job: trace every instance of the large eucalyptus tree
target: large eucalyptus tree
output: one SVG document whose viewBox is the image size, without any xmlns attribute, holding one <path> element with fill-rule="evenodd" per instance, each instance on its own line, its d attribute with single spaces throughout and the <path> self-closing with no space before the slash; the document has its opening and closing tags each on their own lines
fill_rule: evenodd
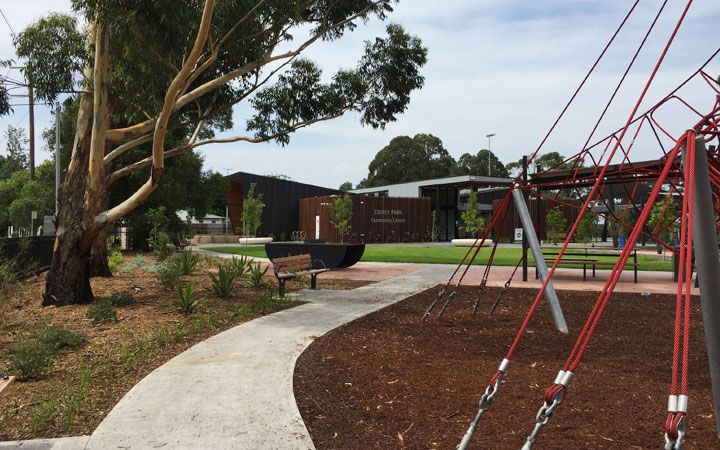
<svg viewBox="0 0 720 450">
<path fill-rule="evenodd" d="M 62 305 L 92 301 L 89 279 L 91 246 L 109 225 L 125 216 L 147 198 L 160 184 L 166 160 L 211 143 L 276 141 L 284 146 L 292 132 L 312 124 L 336 118 L 348 111 L 358 112 L 362 124 L 382 128 L 407 108 L 411 92 L 424 84 L 420 72 L 428 53 L 418 38 L 409 35 L 398 25 L 388 25 L 386 36 L 367 43 L 356 67 L 339 71 L 324 82 L 318 65 L 300 56 L 312 45 L 321 41 L 335 41 L 370 18 L 384 19 L 391 10 L 392 0 L 203 0 L 73 0 L 74 10 L 86 23 L 79 32 L 73 16 L 55 15 L 40 20 L 17 36 L 17 54 L 27 61 L 26 75 L 40 98 L 51 101 L 62 91 L 76 91 L 80 97 L 72 155 L 60 191 L 60 205 L 52 265 L 47 278 L 44 305 Z M 118 204 L 107 205 L 108 192 L 127 175 L 145 170 L 148 180 Z M 232 108 L 245 100 L 253 109 L 245 124 L 248 134 L 219 138 L 214 132 L 232 130 Z M 181 145 L 169 145 L 169 136 L 182 136 Z"/>
</svg>

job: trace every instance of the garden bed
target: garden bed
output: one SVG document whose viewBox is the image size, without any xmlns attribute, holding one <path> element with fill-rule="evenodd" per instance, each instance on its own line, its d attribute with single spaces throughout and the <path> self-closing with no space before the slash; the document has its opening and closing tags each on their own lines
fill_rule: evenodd
<svg viewBox="0 0 720 450">
<path fill-rule="evenodd" d="M 437 293 L 437 287 L 369 315 L 318 338 L 299 358 L 294 377 L 295 396 L 305 423 L 318 450 L 326 449 L 455 448 L 477 410 L 478 400 L 503 357 L 536 291 L 511 288 L 493 316 L 488 314 L 489 307 L 500 290 L 489 288 L 476 315 L 471 310 L 477 289 L 463 289 L 441 320 L 434 315 L 423 323 L 419 317 Z M 615 295 L 577 373 L 566 399 L 545 428 L 535 449 L 641 449 L 662 447 L 671 364 L 674 296 L 629 294 Z M 535 415 L 545 392 L 564 362 L 598 293 L 563 291 L 558 292 L 572 333 L 568 337 L 555 332 L 545 302 L 538 310 L 520 346 L 492 409 L 482 419 L 471 449 L 519 449 L 535 424 Z M 689 423 L 689 436 L 684 449 L 707 449 L 720 447 L 715 430 L 706 352 L 702 332 L 699 300 L 693 306 Z"/>
<path fill-rule="evenodd" d="M 13 374 L 11 357 L 19 342 L 48 342 L 62 348 L 53 351 L 52 363 L 45 377 L 12 383 L 0 396 L 0 440 L 9 440 L 90 434 L 131 387 L 153 370 L 196 343 L 233 326 L 260 316 L 295 306 L 298 302 L 280 299 L 269 293 L 278 291 L 270 270 L 264 277 L 265 288 L 255 290 L 245 285 L 246 278 L 240 281 L 230 298 L 218 298 L 212 290 L 209 272 L 217 272 L 217 265 L 228 261 L 204 257 L 192 274 L 182 277 L 182 284 L 195 283 L 194 297 L 203 301 L 192 313 L 181 314 L 174 303 L 178 297 L 177 291 L 163 289 L 158 282 L 157 274 L 143 269 L 155 265 L 153 258 L 145 257 L 143 265 L 126 271 L 122 269 L 138 259 L 127 255 L 113 278 L 98 278 L 91 280 L 97 300 L 94 305 L 84 305 L 42 308 L 41 303 L 45 280 L 43 276 L 24 281 L 0 300 L 0 371 Z M 115 308 L 117 319 L 95 325 L 86 314 L 102 299 L 119 293 L 132 295 L 135 300 L 132 304 Z M 352 289 L 369 283 L 361 281 L 324 280 L 321 275 L 318 285 L 320 289 Z M 288 292 L 308 288 L 309 280 L 288 281 Z"/>
</svg>

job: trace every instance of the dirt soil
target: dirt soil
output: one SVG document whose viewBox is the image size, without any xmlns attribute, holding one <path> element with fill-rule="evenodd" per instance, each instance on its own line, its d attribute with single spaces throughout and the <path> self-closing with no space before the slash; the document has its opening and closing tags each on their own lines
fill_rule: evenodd
<svg viewBox="0 0 720 450">
<path fill-rule="evenodd" d="M 53 364 L 49 376 L 40 380 L 16 381 L 0 394 L 0 441 L 90 434 L 127 391 L 150 372 L 181 352 L 212 335 L 251 319 L 300 304 L 296 301 L 270 298 L 240 284 L 230 299 L 220 299 L 212 293 L 209 272 L 216 271 L 217 264 L 226 261 L 213 258 L 203 258 L 202 263 L 192 275 L 183 277 L 183 284 L 195 282 L 195 297 L 202 299 L 202 304 L 190 315 L 180 314 L 173 305 L 178 294 L 166 291 L 159 285 L 156 274 L 137 269 L 129 273 L 118 270 L 113 278 L 97 278 L 92 280 L 93 291 L 98 299 L 120 292 L 131 294 L 137 299 L 133 305 L 117 308 L 117 321 L 96 326 L 85 316 L 91 305 L 42 308 L 41 303 L 45 282 L 45 275 L 24 281 L 7 295 L 0 298 L 0 372 L 11 373 L 9 355 L 11 344 L 24 333 L 39 329 L 50 323 L 82 334 L 86 341 L 79 349 L 62 351 Z M 324 280 L 321 274 L 317 283 L 319 289 L 350 289 L 369 284 L 363 281 Z M 287 292 L 309 288 L 309 279 L 288 281 Z M 87 393 L 80 390 L 79 377 L 83 370 L 91 372 Z M 270 270 L 264 278 L 268 288 L 277 292 L 276 281 Z M 128 264 L 135 255 L 125 255 L 124 264 Z M 155 263 L 154 258 L 145 256 L 146 264 Z"/>
<path fill-rule="evenodd" d="M 493 316 L 488 312 L 500 289 L 491 289 L 484 295 L 480 310 L 474 316 L 471 309 L 477 288 L 463 289 L 441 320 L 435 315 L 423 323 L 419 319 L 439 289 L 434 288 L 343 326 L 316 340 L 299 358 L 294 377 L 295 394 L 302 416 L 318 449 L 454 449 L 477 411 L 478 401 L 512 341 L 536 291 L 510 288 Z M 674 295 L 615 294 L 563 403 L 548 423 L 535 447 L 539 449 L 639 449 L 662 448 L 671 365 Z M 598 293 L 560 290 L 559 294 L 571 333 L 566 336 L 555 331 L 545 302 L 537 311 L 509 369 L 492 409 L 482 418 L 471 449 L 519 449 L 532 429 L 545 391 L 564 362 Z M 703 335 L 699 301 L 694 299 L 691 355 L 688 450 L 720 448 L 715 431 L 707 358 Z"/>
</svg>

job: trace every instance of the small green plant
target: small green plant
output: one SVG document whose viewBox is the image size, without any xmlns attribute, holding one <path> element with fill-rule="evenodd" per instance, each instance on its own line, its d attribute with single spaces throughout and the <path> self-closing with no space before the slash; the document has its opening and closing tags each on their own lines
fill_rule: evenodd
<svg viewBox="0 0 720 450">
<path fill-rule="evenodd" d="M 190 314 L 201 304 L 201 300 L 193 298 L 194 283 L 190 283 L 183 287 L 179 287 L 178 292 L 178 298 L 175 300 L 174 305 L 178 311 L 184 314 Z"/>
<path fill-rule="evenodd" d="M 239 257 L 233 257 L 229 263 L 230 268 L 231 268 L 237 277 L 243 277 L 248 270 L 253 260 L 246 255 L 243 255 Z"/>
<path fill-rule="evenodd" d="M 135 298 L 131 294 L 120 292 L 111 295 L 109 299 L 112 306 L 117 307 L 122 307 L 131 305 L 135 303 Z"/>
<path fill-rule="evenodd" d="M 144 262 L 144 256 L 140 254 L 137 254 L 130 263 L 126 264 L 122 269 L 122 271 L 126 273 L 130 273 L 134 270 L 139 268 L 143 266 Z"/>
<path fill-rule="evenodd" d="M 264 275 L 268 272 L 269 266 L 265 267 L 263 271 L 260 263 L 258 263 L 249 265 L 249 272 L 248 285 L 254 289 L 257 290 L 265 286 L 265 282 L 263 280 Z"/>
<path fill-rule="evenodd" d="M 243 234 L 246 236 L 255 236 L 262 223 L 262 214 L 265 204 L 263 201 L 263 194 L 256 194 L 256 183 L 250 183 L 247 195 L 243 202 L 243 214 L 242 218 L 243 222 Z"/>
<path fill-rule="evenodd" d="M 31 429 L 32 433 L 37 433 L 47 428 L 48 425 L 51 421 L 55 414 L 57 407 L 54 401 L 44 401 L 33 407 L 31 419 Z"/>
<path fill-rule="evenodd" d="M 180 268 L 181 273 L 184 275 L 190 275 L 194 271 L 198 264 L 200 259 L 198 255 L 193 254 L 192 250 L 183 250 L 178 257 L 178 261 Z"/>
<path fill-rule="evenodd" d="M 122 253 L 118 250 L 114 250 L 108 260 L 108 267 L 109 267 L 111 271 L 115 271 L 120 264 L 122 263 L 123 259 Z"/>
<path fill-rule="evenodd" d="M 63 428 L 66 432 L 74 422 L 82 404 L 88 396 L 91 378 L 91 372 L 89 368 L 85 367 L 81 369 L 77 380 L 66 380 L 66 391 L 62 397 L 58 411 L 58 417 Z"/>
<path fill-rule="evenodd" d="M 159 261 L 164 261 L 174 254 L 175 248 L 168 234 L 164 232 L 158 232 L 155 238 L 151 241 L 150 245 L 151 249 Z"/>
<path fill-rule="evenodd" d="M 468 200 L 468 209 L 461 214 L 461 218 L 464 224 L 465 231 L 472 237 L 475 237 L 485 226 L 485 219 L 480 215 L 479 208 L 479 204 L 477 194 L 475 191 L 471 191 Z"/>
<path fill-rule="evenodd" d="M 182 269 L 178 261 L 173 259 L 170 259 L 158 264 L 156 272 L 157 274 L 158 280 L 163 287 L 168 291 L 174 291 L 180 283 L 182 275 Z"/>
<path fill-rule="evenodd" d="M 344 243 L 344 238 L 350 229 L 353 212 L 352 209 L 353 207 L 352 200 L 349 193 L 345 193 L 344 195 L 336 198 L 328 206 L 330 211 L 331 223 L 337 231 L 340 237 L 340 241 Z"/>
<path fill-rule="evenodd" d="M 231 296 L 235 288 L 236 280 L 237 278 L 235 270 L 231 267 L 226 265 L 219 265 L 217 275 L 211 273 L 209 274 L 212 281 L 212 289 L 217 296 L 223 298 L 227 298 Z"/>
<path fill-rule="evenodd" d="M 97 325 L 114 321 L 117 319 L 117 310 L 109 299 L 103 299 L 91 306 L 87 311 L 86 316 L 91 319 L 93 324 Z"/>
<path fill-rule="evenodd" d="M 25 335 L 11 345 L 9 357 L 10 367 L 11 371 L 18 374 L 19 380 L 42 379 L 48 375 L 56 357 L 57 352 L 47 345 L 43 344 L 40 340 L 33 336 Z"/>
</svg>

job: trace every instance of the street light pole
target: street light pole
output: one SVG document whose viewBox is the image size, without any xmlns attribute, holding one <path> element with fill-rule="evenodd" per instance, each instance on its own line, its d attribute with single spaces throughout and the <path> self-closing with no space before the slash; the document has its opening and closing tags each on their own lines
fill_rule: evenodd
<svg viewBox="0 0 720 450">
<path fill-rule="evenodd" d="M 493 133 L 487 135 L 486 136 L 488 140 L 488 176 L 491 176 L 491 138 L 496 135 Z"/>
<path fill-rule="evenodd" d="M 61 172 L 60 163 L 61 165 L 60 150 L 61 141 L 60 134 L 60 123 L 61 105 L 58 100 L 56 107 L 56 116 L 55 118 L 56 124 L 55 155 L 55 213 L 57 217 L 59 210 L 59 196 L 60 176 Z"/>
</svg>

